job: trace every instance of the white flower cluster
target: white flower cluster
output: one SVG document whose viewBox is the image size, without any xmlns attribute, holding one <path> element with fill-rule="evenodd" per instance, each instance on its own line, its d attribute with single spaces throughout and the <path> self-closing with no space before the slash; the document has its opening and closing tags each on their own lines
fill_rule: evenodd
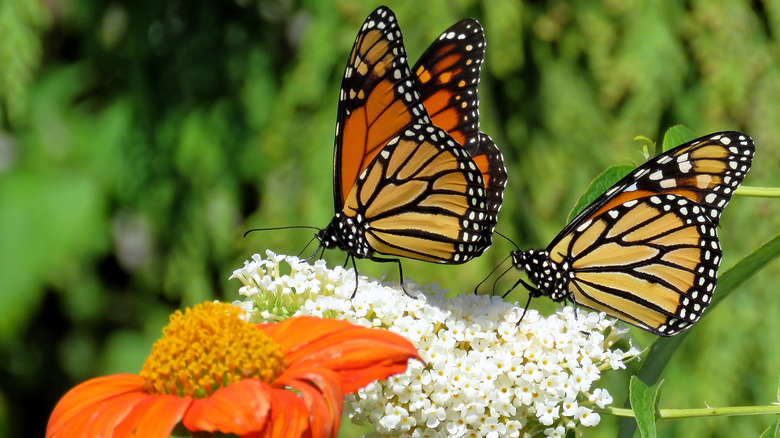
<svg viewBox="0 0 780 438">
<path fill-rule="evenodd" d="M 256 305 L 260 318 L 273 319 L 272 309 L 284 308 L 292 314 L 335 317 L 368 327 L 386 328 L 403 336 L 416 345 L 425 363 L 411 360 L 406 372 L 372 384 L 349 396 L 345 404 L 346 410 L 354 422 L 370 421 L 378 436 L 429 437 L 511 437 L 545 435 L 549 437 L 564 436 L 567 429 L 598 424 L 601 418 L 591 406 L 604 407 L 613 401 L 607 390 L 593 387 L 602 370 L 624 368 L 624 360 L 640 353 L 628 340 L 627 352 L 614 347 L 615 342 L 626 337 L 626 329 L 620 328 L 603 314 L 565 307 L 547 318 L 530 309 L 518 326 L 523 309 L 497 298 L 464 294 L 449 299 L 435 286 L 424 292 L 407 280 L 404 287 L 414 298 L 407 296 L 398 286 L 390 287 L 360 276 L 356 297 L 351 298 L 355 285 L 354 270 L 328 269 L 323 260 L 310 265 L 290 256 L 279 256 L 269 251 L 265 259 L 258 255 L 231 276 L 244 282 L 239 292 Z"/>
</svg>

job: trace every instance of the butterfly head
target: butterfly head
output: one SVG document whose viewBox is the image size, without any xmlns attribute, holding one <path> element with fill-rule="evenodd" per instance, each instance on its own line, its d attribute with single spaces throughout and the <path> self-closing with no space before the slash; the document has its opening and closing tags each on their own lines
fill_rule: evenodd
<svg viewBox="0 0 780 438">
<path fill-rule="evenodd" d="M 320 231 L 316 235 L 317 239 L 321 242 L 321 246 L 327 249 L 339 248 L 358 258 L 366 258 L 371 257 L 373 253 L 368 244 L 365 238 L 365 223 L 360 213 L 355 217 L 348 216 L 340 212 L 336 214 L 328 226 Z"/>
<path fill-rule="evenodd" d="M 572 299 L 568 287 L 571 276 L 570 264 L 567 260 L 562 263 L 558 263 L 550 259 L 549 251 L 543 250 L 518 251 L 511 252 L 513 265 L 518 269 L 526 272 L 530 280 L 539 289 L 536 291 L 532 291 L 532 294 L 549 296 L 553 300 L 557 302 L 569 299 Z"/>
</svg>

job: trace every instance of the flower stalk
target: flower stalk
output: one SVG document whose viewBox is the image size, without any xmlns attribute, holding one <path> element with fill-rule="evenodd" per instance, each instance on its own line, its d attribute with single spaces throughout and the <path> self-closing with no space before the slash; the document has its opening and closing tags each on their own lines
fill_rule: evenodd
<svg viewBox="0 0 780 438">
<path fill-rule="evenodd" d="M 780 404 L 775 404 L 764 406 L 744 406 L 722 407 L 693 408 L 689 409 L 658 409 L 656 419 L 687 418 L 710 417 L 735 416 L 758 415 L 776 415 L 780 414 Z M 621 417 L 635 417 L 633 410 L 625 408 L 606 407 L 602 409 L 595 409 L 596 412 L 613 415 Z"/>
</svg>

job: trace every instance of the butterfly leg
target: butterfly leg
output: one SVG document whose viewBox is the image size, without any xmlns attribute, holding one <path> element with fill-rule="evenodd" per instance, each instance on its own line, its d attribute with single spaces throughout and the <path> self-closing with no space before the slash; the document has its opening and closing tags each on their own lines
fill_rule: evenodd
<svg viewBox="0 0 780 438">
<path fill-rule="evenodd" d="M 399 271 L 400 284 L 402 289 L 406 295 L 412 297 L 406 290 L 404 286 L 404 279 L 401 262 L 399 259 L 387 259 L 375 257 L 371 256 L 370 260 L 377 262 L 387 263 L 388 262 L 393 262 L 397 264 Z"/>
<path fill-rule="evenodd" d="M 315 251 L 311 256 L 307 258 L 302 260 L 303 262 L 307 263 L 316 257 L 319 253 L 321 258 L 324 254 L 325 249 L 324 246 L 321 242 L 320 244 Z M 309 244 L 308 243 L 304 249 L 299 253 L 298 257 L 300 257 L 304 251 L 305 251 Z M 322 250 L 322 253 L 320 254 L 320 250 Z"/>
<path fill-rule="evenodd" d="M 344 264 L 346 267 L 346 265 L 350 258 L 351 258 L 353 266 L 355 273 L 355 288 L 352 295 L 351 294 L 351 299 L 355 298 L 358 288 L 358 280 L 359 274 L 356 266 L 355 257 L 350 254 L 348 254 L 347 259 Z"/>
<path fill-rule="evenodd" d="M 521 283 L 529 292 L 528 299 L 524 309 L 523 313 L 517 323 L 518 326 L 525 316 L 530 304 L 532 298 L 536 298 L 542 296 L 542 293 L 536 288 L 532 286 L 526 282 L 522 279 L 518 279 L 518 281 L 501 297 L 504 298 Z"/>
<path fill-rule="evenodd" d="M 502 296 L 503 299 L 519 285 L 522 284 L 529 292 L 530 297 L 533 298 L 539 297 L 543 295 L 541 291 L 540 291 L 535 287 L 531 285 L 526 282 L 521 278 L 504 294 Z"/>
</svg>

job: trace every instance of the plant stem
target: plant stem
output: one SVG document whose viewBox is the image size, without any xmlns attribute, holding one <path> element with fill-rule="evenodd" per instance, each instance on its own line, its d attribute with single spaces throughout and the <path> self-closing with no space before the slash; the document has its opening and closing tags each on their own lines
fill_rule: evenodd
<svg viewBox="0 0 780 438">
<path fill-rule="evenodd" d="M 780 405 L 770 405 L 768 406 L 748 406 L 726 407 L 715 407 L 691 409 L 659 409 L 658 413 L 656 419 L 681 418 L 708 417 L 713 416 L 730 416 L 780 414 Z M 634 417 L 634 412 L 630 409 L 609 407 L 611 408 L 597 409 L 597 412 L 623 417 Z"/>
<path fill-rule="evenodd" d="M 780 197 L 780 188 L 774 187 L 761 187 L 745 186 L 741 186 L 736 189 L 735 193 L 736 195 L 756 197 Z"/>
</svg>

